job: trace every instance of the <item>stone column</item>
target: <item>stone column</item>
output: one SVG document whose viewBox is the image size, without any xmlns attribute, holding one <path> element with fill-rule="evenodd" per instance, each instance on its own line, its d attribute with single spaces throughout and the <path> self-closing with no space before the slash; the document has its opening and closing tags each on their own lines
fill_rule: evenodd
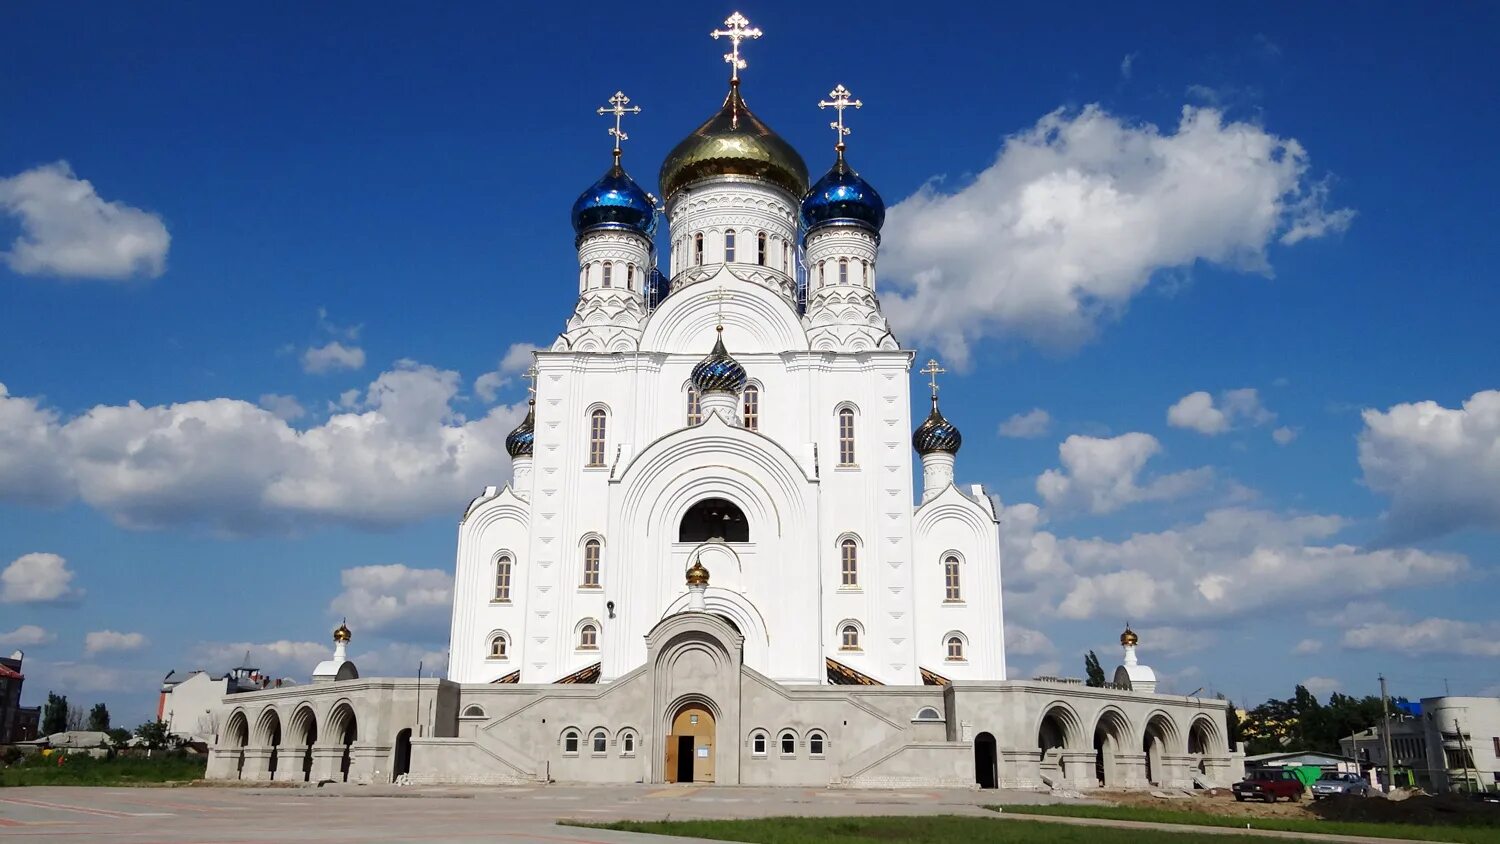
<svg viewBox="0 0 1500 844">
<path fill-rule="evenodd" d="M 1037 750 L 998 749 L 998 785 L 1002 788 L 1036 788 L 1044 786 L 1040 777 L 1039 762 L 1040 754 Z"/>
<path fill-rule="evenodd" d="M 357 743 L 351 747 L 351 760 L 349 782 L 356 782 L 368 784 L 380 784 L 389 783 L 391 779 L 391 755 L 393 748 L 389 746 L 380 746 Z"/>
<path fill-rule="evenodd" d="M 247 746 L 244 750 L 244 764 L 240 779 L 254 781 L 264 781 L 270 779 L 269 764 L 271 752 L 271 748 L 262 746 Z"/>
<path fill-rule="evenodd" d="M 343 751 L 343 745 L 314 745 L 313 750 L 313 757 L 310 778 L 311 782 L 329 781 L 338 782 L 343 781 L 340 767 Z"/>
<path fill-rule="evenodd" d="M 1115 769 L 1120 779 L 1119 786 L 1127 788 L 1144 788 L 1150 785 L 1146 777 L 1147 759 L 1145 752 L 1117 752 L 1114 757 L 1115 761 Z"/>
<path fill-rule="evenodd" d="M 1061 754 L 1060 760 L 1064 768 L 1064 780 L 1070 788 L 1081 790 L 1097 788 L 1097 781 L 1095 767 L 1096 757 L 1095 752 L 1090 750 L 1070 750 L 1064 749 Z"/>
</svg>

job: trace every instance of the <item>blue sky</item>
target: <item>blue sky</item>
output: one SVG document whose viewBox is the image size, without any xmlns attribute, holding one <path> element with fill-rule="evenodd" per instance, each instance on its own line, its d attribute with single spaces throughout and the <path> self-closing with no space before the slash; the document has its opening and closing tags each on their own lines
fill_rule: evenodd
<svg viewBox="0 0 1500 844">
<path fill-rule="evenodd" d="M 820 98 L 842 81 L 866 106 L 851 115 L 850 159 L 890 202 L 880 291 L 906 344 L 950 362 L 943 407 L 966 434 L 957 474 L 1002 496 L 1013 672 L 1078 673 L 1084 649 L 1113 659 L 1124 620 L 1144 630 L 1142 652 L 1180 693 L 1204 686 L 1242 700 L 1287 694 L 1295 682 L 1365 694 L 1383 670 L 1403 695 L 1496 691 L 1500 677 L 1493 595 L 1500 513 L 1500 348 L 1494 340 L 1497 176 L 1493 7 L 1310 4 L 991 7 L 764 3 L 740 9 L 767 35 L 747 48 L 746 99 L 821 172 L 833 158 Z M 608 165 L 607 123 L 592 112 L 619 88 L 646 110 L 630 124 L 625 166 L 651 188 L 663 154 L 716 107 L 724 90 L 723 45 L 706 38 L 725 13 L 693 4 L 641 7 L 625 18 L 547 7 L 271 3 L 252 14 L 197 4 L 96 4 L 8 5 L 0 54 L 0 384 L 0 649 L 25 648 L 30 703 L 52 688 L 142 720 L 167 669 L 225 669 L 241 655 L 296 677 L 306 675 L 345 610 L 367 670 L 408 673 L 446 649 L 445 583 L 462 504 L 508 472 L 499 445 L 525 397 L 513 364 L 560 329 L 576 293 L 569 205 Z"/>
</svg>

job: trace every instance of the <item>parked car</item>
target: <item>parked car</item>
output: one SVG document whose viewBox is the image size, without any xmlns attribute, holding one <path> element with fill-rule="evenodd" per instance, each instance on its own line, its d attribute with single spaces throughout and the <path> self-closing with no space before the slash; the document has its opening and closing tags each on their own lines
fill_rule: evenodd
<svg viewBox="0 0 1500 844">
<path fill-rule="evenodd" d="M 1248 799 L 1258 799 L 1271 804 L 1284 797 L 1291 801 L 1299 801 L 1305 788 L 1291 771 L 1269 769 L 1249 772 L 1243 780 L 1234 784 L 1231 789 L 1237 801 L 1243 802 Z"/>
<path fill-rule="evenodd" d="M 1311 787 L 1312 798 L 1315 800 L 1337 796 L 1349 796 L 1368 797 L 1372 791 L 1369 782 L 1356 773 L 1345 773 L 1325 772 Z"/>
</svg>

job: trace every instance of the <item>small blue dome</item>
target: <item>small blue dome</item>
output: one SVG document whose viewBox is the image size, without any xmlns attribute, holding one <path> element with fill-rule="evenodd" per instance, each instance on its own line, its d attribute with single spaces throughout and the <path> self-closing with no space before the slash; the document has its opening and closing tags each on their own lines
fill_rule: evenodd
<svg viewBox="0 0 1500 844">
<path fill-rule="evenodd" d="M 632 230 L 650 237 L 654 231 L 656 222 L 655 207 L 649 195 L 635 183 L 617 160 L 605 175 L 581 194 L 572 209 L 572 223 L 576 233 L 581 235 L 588 231 L 603 229 L 617 229 Z"/>
<path fill-rule="evenodd" d="M 524 456 L 532 456 L 534 444 L 534 400 L 529 403 L 527 414 L 523 421 L 507 436 L 505 443 L 507 451 L 512 458 L 516 458 Z"/>
<path fill-rule="evenodd" d="M 803 225 L 809 231 L 821 225 L 837 223 L 860 225 L 872 229 L 877 235 L 885 219 L 885 206 L 877 191 L 849 166 L 841 155 L 832 169 L 814 184 L 802 201 L 801 218 Z"/>
<path fill-rule="evenodd" d="M 943 452 L 956 455 L 961 446 L 962 439 L 959 430 L 941 414 L 934 396 L 931 413 L 916 429 L 912 438 L 913 447 L 919 455 Z"/>
<path fill-rule="evenodd" d="M 720 328 L 717 340 L 711 353 L 697 364 L 691 372 L 691 381 L 694 388 L 701 394 L 717 392 L 728 392 L 736 394 L 742 392 L 747 382 L 747 374 L 743 366 L 730 356 L 724 346 L 722 339 L 722 328 Z"/>
</svg>

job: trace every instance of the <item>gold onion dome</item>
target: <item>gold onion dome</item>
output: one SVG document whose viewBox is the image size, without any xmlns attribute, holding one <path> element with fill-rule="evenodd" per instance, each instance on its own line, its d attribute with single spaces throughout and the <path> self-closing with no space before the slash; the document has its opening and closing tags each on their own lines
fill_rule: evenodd
<svg viewBox="0 0 1500 844">
<path fill-rule="evenodd" d="M 709 578 L 710 574 L 708 569 L 702 565 L 701 560 L 697 560 L 691 568 L 686 572 L 686 581 L 689 586 L 702 585 L 706 586 L 709 582 Z"/>
<path fill-rule="evenodd" d="M 335 642 L 341 642 L 346 643 L 350 641 L 352 637 L 352 633 L 345 623 L 341 623 L 333 632 L 333 638 Z"/>
<path fill-rule="evenodd" d="M 664 161 L 659 178 L 661 190 L 667 200 L 687 185 L 706 178 L 724 175 L 734 175 L 764 180 L 787 191 L 799 199 L 808 191 L 808 170 L 802 158 L 792 146 L 772 130 L 748 109 L 735 82 L 719 111 L 675 147 Z"/>
<path fill-rule="evenodd" d="M 1128 625 L 1120 637 L 1121 646 L 1132 647 L 1138 645 L 1139 637 Z"/>
</svg>

